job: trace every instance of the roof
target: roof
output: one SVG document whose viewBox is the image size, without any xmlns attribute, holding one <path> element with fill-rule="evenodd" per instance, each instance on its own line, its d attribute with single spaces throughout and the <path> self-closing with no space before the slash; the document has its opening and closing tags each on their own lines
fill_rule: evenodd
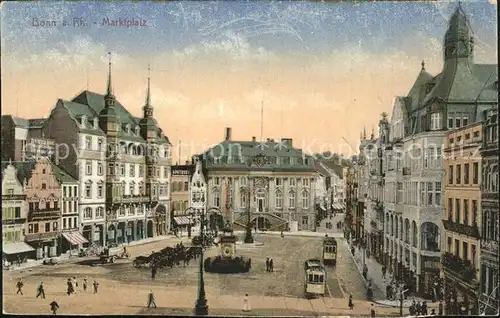
<svg viewBox="0 0 500 318">
<path fill-rule="evenodd" d="M 30 119 L 28 120 L 29 128 L 41 128 L 46 121 L 48 119 L 42 118 L 38 118 L 40 119 Z"/>
<path fill-rule="evenodd" d="M 343 172 L 344 166 L 343 166 L 331 161 L 324 161 L 323 163 L 330 169 L 341 179 L 343 179 Z"/>
<path fill-rule="evenodd" d="M 18 117 L 11 115 L 2 115 L 2 119 L 7 118 L 11 119 L 13 123 L 16 127 L 28 128 L 29 127 L 29 123 L 28 120 Z"/>
<path fill-rule="evenodd" d="M 334 173 L 319 160 L 314 160 L 315 167 L 318 173 L 323 176 L 331 176 L 332 173 Z"/>
<path fill-rule="evenodd" d="M 416 108 L 420 104 L 421 100 L 425 97 L 427 85 L 434 77 L 426 71 L 423 62 L 422 64 L 423 66 L 414 83 L 407 96 L 410 100 L 410 107 L 409 111 Z"/>
<path fill-rule="evenodd" d="M 17 178 L 22 185 L 30 179 L 32 175 L 32 171 L 33 171 L 36 165 L 36 161 L 10 162 L 3 161 L 1 164 L 2 174 L 2 178 L 5 168 L 10 164 L 11 164 L 16 168 L 17 174 Z"/>
<path fill-rule="evenodd" d="M 52 171 L 57 181 L 61 183 L 78 183 L 78 181 L 72 177 L 62 168 L 56 165 L 55 163 L 51 162 L 52 167 Z"/>
</svg>

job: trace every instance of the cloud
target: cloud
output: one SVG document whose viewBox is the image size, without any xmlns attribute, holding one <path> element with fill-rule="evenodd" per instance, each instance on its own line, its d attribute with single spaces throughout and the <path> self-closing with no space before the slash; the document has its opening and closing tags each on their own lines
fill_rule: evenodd
<svg viewBox="0 0 500 318">
<path fill-rule="evenodd" d="M 199 57 L 206 57 L 207 55 L 216 56 L 216 55 L 222 58 L 226 58 L 228 57 L 235 60 L 250 60 L 265 61 L 271 59 L 275 59 L 276 55 L 272 52 L 261 46 L 254 49 L 245 37 L 230 30 L 229 30 L 224 33 L 222 40 L 210 41 L 204 40 L 198 44 L 190 45 L 181 50 L 174 50 L 174 56 L 181 59 L 191 59 Z"/>
</svg>

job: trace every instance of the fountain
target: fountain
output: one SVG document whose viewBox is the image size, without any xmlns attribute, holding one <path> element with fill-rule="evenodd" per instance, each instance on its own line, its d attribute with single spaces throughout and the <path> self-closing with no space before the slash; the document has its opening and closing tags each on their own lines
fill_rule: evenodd
<svg viewBox="0 0 500 318">
<path fill-rule="evenodd" d="M 228 223 L 227 223 L 222 235 L 218 238 L 218 245 L 220 245 L 221 255 L 217 256 L 214 258 L 208 257 L 204 262 L 205 272 L 228 274 L 231 273 L 241 273 L 248 272 L 251 267 L 251 259 L 242 257 L 236 256 L 236 244 L 237 238 L 234 234 Z"/>
</svg>

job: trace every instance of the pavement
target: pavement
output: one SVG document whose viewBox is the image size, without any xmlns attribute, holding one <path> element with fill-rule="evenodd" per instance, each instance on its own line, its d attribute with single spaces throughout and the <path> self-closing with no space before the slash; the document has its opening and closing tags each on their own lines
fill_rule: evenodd
<svg viewBox="0 0 500 318">
<path fill-rule="evenodd" d="M 342 238 L 344 234 L 343 233 L 322 232 L 302 231 L 298 231 L 296 232 L 283 232 L 284 237 L 285 236 L 289 236 L 308 237 L 324 237 L 326 234 L 330 237 Z M 257 231 L 257 234 L 262 235 L 281 235 L 281 231 Z M 234 231 L 235 234 L 243 234 L 246 232 L 244 231 Z"/>
</svg>

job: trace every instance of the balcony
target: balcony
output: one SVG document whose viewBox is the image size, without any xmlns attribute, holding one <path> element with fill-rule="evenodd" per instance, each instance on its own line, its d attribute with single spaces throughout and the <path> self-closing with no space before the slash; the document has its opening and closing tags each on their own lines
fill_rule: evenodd
<svg viewBox="0 0 500 318">
<path fill-rule="evenodd" d="M 47 232 L 43 233 L 36 233 L 26 234 L 25 236 L 25 240 L 28 241 L 42 241 L 55 239 L 59 236 L 59 232 Z"/>
<path fill-rule="evenodd" d="M 402 172 L 403 175 L 411 175 L 411 171 L 410 168 L 406 167 L 403 167 Z"/>
<path fill-rule="evenodd" d="M 134 203 L 149 202 L 150 200 L 149 196 L 143 195 L 125 195 L 121 197 L 119 196 L 112 197 L 108 197 L 107 200 L 109 203 L 116 204 Z"/>
<path fill-rule="evenodd" d="M 50 208 L 52 209 L 48 209 L 36 211 L 30 211 L 28 214 L 28 219 L 30 222 L 33 221 L 40 221 L 52 219 L 57 219 L 60 217 L 61 213 L 60 208 Z"/>
<path fill-rule="evenodd" d="M 476 273 L 476 269 L 472 265 L 472 263 L 468 260 L 461 259 L 461 258 L 448 252 L 444 252 L 442 255 L 442 263 L 445 269 L 446 270 L 452 272 L 464 281 L 469 282 L 477 279 Z"/>
<path fill-rule="evenodd" d="M 443 224 L 445 228 L 445 230 L 453 232 L 471 237 L 473 237 L 477 239 L 480 239 L 480 233 L 476 223 L 472 226 L 467 225 L 453 222 L 454 221 L 448 220 L 443 220 Z"/>
<path fill-rule="evenodd" d="M 26 199 L 26 195 L 7 195 L 3 194 L 2 197 L 2 201 L 13 200 L 24 200 Z"/>
<path fill-rule="evenodd" d="M 487 240 L 481 240 L 481 249 L 487 250 L 491 253 L 497 255 L 499 250 L 498 247 L 498 242 L 493 240 L 485 241 Z"/>
</svg>

